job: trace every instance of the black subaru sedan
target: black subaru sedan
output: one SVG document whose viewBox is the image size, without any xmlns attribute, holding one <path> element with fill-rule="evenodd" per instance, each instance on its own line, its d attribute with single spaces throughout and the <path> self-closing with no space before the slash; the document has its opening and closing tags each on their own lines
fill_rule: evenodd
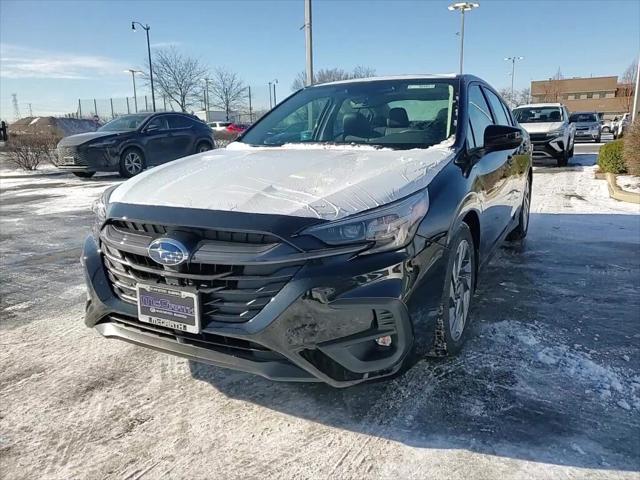
<svg viewBox="0 0 640 480">
<path fill-rule="evenodd" d="M 203 122 L 191 115 L 180 113 L 142 113 L 121 116 L 102 126 L 95 132 L 84 133 L 65 137 L 58 143 L 56 167 L 69 171 L 80 177 L 90 178 L 97 172 L 119 172 L 121 176 L 128 178 L 138 174 L 147 167 L 161 164 L 195 153 L 211 150 L 215 145 L 212 130 Z"/>
<path fill-rule="evenodd" d="M 523 240 L 528 231 L 532 173 L 531 146 L 527 133 L 517 124 L 503 99 L 487 83 L 473 76 L 424 76 L 350 80 L 304 88 L 283 101 L 228 147 L 184 158 L 141 174 L 105 192 L 94 206 L 96 216 L 93 234 L 86 239 L 82 258 L 88 289 L 85 323 L 103 335 L 213 365 L 254 373 L 274 380 L 319 381 L 341 387 L 396 374 L 424 355 L 441 356 L 458 353 L 469 333 L 469 314 L 479 274 L 504 239 Z"/>
</svg>

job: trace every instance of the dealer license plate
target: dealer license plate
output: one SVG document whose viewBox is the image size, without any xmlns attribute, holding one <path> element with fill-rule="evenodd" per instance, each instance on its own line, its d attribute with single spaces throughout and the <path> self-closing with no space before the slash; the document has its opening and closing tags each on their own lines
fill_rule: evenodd
<svg viewBox="0 0 640 480">
<path fill-rule="evenodd" d="M 166 286 L 137 284 L 138 316 L 140 321 L 146 323 L 191 333 L 199 333 L 200 329 L 199 306 L 198 294 L 196 292 L 171 288 Z"/>
</svg>

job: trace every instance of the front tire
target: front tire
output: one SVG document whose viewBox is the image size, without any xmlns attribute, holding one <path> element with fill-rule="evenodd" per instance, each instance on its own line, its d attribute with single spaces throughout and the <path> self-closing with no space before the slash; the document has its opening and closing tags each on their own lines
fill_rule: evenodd
<svg viewBox="0 0 640 480">
<path fill-rule="evenodd" d="M 557 159 L 557 166 L 560 167 L 564 167 L 568 165 L 569 153 L 566 149 L 562 151 L 560 155 Z"/>
<path fill-rule="evenodd" d="M 142 172 L 145 167 L 145 160 L 141 151 L 135 148 L 128 148 L 122 153 L 119 166 L 119 175 L 125 178 L 130 178 Z"/>
<path fill-rule="evenodd" d="M 90 178 L 94 176 L 96 172 L 94 171 L 88 171 L 84 172 L 72 172 L 74 175 L 80 178 Z"/>
<path fill-rule="evenodd" d="M 469 227 L 466 223 L 462 223 L 454 235 L 449 248 L 449 256 L 439 312 L 439 316 L 433 353 L 437 356 L 449 356 L 458 353 L 466 340 L 469 321 L 469 312 L 475 287 L 477 267 L 477 256 L 473 238 Z"/>
</svg>

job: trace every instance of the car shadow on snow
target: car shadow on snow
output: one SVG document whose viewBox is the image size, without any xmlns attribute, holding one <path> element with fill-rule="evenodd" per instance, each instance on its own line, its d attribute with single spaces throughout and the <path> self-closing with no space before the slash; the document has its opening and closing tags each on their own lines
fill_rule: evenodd
<svg viewBox="0 0 640 480">
<path fill-rule="evenodd" d="M 573 170 L 582 170 L 586 167 L 596 165 L 597 161 L 597 154 L 587 153 L 576 153 L 570 158 L 566 167 L 558 167 L 556 159 L 545 157 L 534 157 L 533 162 L 533 166 L 538 167 L 536 171 L 548 168 L 550 173 L 557 171 L 563 171 L 568 169 Z"/>
<path fill-rule="evenodd" d="M 640 216 L 631 215 L 566 215 L 532 214 L 529 239 L 525 245 L 505 245 L 482 274 L 472 313 L 473 321 L 468 342 L 459 357 L 444 359 L 423 359 L 401 377 L 338 390 L 322 384 L 278 383 L 247 374 L 190 362 L 192 375 L 230 397 L 323 424 L 425 448 L 451 448 L 546 463 L 598 469 L 640 470 L 637 439 L 640 432 L 638 417 L 640 408 L 639 323 L 640 301 L 637 287 L 640 283 L 640 259 L 637 255 L 640 232 Z"/>
</svg>

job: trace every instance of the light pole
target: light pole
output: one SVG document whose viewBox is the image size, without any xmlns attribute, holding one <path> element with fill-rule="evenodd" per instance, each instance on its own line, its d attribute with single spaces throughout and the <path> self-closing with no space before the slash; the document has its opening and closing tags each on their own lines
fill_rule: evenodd
<svg viewBox="0 0 640 480">
<path fill-rule="evenodd" d="M 210 79 L 204 77 L 203 81 L 205 84 L 204 98 L 205 116 L 206 122 L 208 122 L 209 102 L 209 83 Z"/>
<path fill-rule="evenodd" d="M 465 15 L 465 12 L 479 7 L 479 3 L 465 2 L 461 2 L 457 3 L 454 3 L 448 6 L 448 8 L 451 12 L 457 10 L 461 12 L 461 30 L 460 34 L 461 38 L 460 45 L 460 74 L 464 73 L 463 72 L 464 42 Z"/>
<path fill-rule="evenodd" d="M 146 32 L 147 45 L 148 49 L 148 54 L 149 68 L 151 88 L 153 110 L 155 113 L 156 109 L 155 98 L 153 77 L 152 64 L 150 49 L 150 44 L 149 35 L 150 25 L 144 25 L 141 23 L 136 21 L 132 21 L 131 24 L 132 29 L 135 33 L 136 29 L 136 24 L 143 28 Z"/>
<path fill-rule="evenodd" d="M 640 94 L 639 92 L 640 88 L 640 57 L 638 60 L 636 75 L 635 90 L 633 106 L 632 119 L 632 123 L 636 121 L 639 106 L 638 105 L 638 98 Z"/>
<path fill-rule="evenodd" d="M 143 73 L 143 72 L 133 69 L 128 69 L 124 71 L 126 72 L 130 72 L 132 76 L 133 87 L 134 99 L 135 112 L 138 113 L 137 98 L 136 88 L 135 75 L 137 73 Z"/>
<path fill-rule="evenodd" d="M 269 94 L 270 108 L 271 109 L 273 108 L 272 95 L 272 90 L 271 85 L 272 87 L 272 83 L 270 80 L 268 83 Z"/>
<path fill-rule="evenodd" d="M 278 83 L 278 79 L 275 79 L 271 82 L 270 82 L 273 86 L 273 106 L 274 108 L 277 104 L 276 95 L 276 86 Z"/>
<path fill-rule="evenodd" d="M 503 59 L 506 61 L 510 61 L 512 62 L 511 83 L 511 101 L 513 105 L 514 108 L 515 106 L 514 88 L 515 66 L 515 62 L 521 60 L 525 59 L 524 58 L 523 56 L 515 56 L 511 57 L 507 57 Z"/>
<path fill-rule="evenodd" d="M 305 0 L 305 23 L 304 27 L 305 31 L 306 55 L 306 86 L 310 86 L 314 84 L 313 63 L 312 34 L 312 13 L 311 0 Z"/>
</svg>

